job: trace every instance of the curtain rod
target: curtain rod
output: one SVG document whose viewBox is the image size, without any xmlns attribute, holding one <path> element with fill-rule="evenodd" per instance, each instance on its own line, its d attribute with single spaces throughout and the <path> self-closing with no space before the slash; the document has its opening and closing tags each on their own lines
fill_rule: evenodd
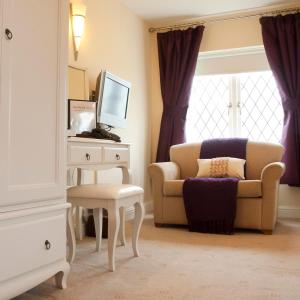
<svg viewBox="0 0 300 300">
<path fill-rule="evenodd" d="M 183 28 L 196 26 L 223 21 L 235 20 L 239 19 L 255 17 L 260 16 L 260 17 L 265 16 L 284 13 L 295 12 L 300 12 L 300 8 L 288 8 L 290 9 L 273 10 L 273 11 L 257 13 L 249 14 L 242 16 L 231 17 L 225 18 L 227 17 L 221 18 L 217 18 L 209 20 L 197 21 L 185 23 L 166 26 L 160 27 L 150 27 L 149 30 L 150 33 L 158 32 L 163 31 L 179 29 Z"/>
</svg>

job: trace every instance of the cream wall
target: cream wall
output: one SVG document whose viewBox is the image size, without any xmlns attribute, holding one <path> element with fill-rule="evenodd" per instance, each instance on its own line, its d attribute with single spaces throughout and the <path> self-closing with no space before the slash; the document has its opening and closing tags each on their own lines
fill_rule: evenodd
<svg viewBox="0 0 300 300">
<path fill-rule="evenodd" d="M 147 188 L 145 173 L 145 168 L 148 164 L 150 160 L 148 114 L 149 109 L 148 105 L 147 84 L 147 53 L 148 35 L 145 23 L 138 17 L 121 4 L 118 0 L 84 0 L 80 2 L 85 4 L 87 8 L 85 28 L 84 35 L 79 52 L 78 60 L 74 61 L 72 37 L 70 33 L 69 40 L 69 64 L 75 66 L 86 68 L 88 69 L 90 89 L 94 89 L 97 77 L 101 69 L 106 69 L 124 79 L 132 83 L 132 87 L 129 101 L 128 116 L 128 125 L 126 129 L 120 129 L 112 131 L 121 136 L 122 141 L 132 143 L 131 168 L 134 183 Z M 114 173 L 102 173 L 102 179 L 105 180 Z M 145 199 L 147 202 L 147 193 Z"/>
<path fill-rule="evenodd" d="M 262 45 L 263 44 L 262 40 L 261 29 L 258 17 L 253 17 L 249 18 L 239 19 L 227 21 L 222 21 L 206 24 L 203 37 L 201 44 L 200 51 L 210 51 L 226 49 L 239 48 Z M 160 125 L 162 110 L 162 102 L 160 89 L 158 60 L 156 34 L 152 33 L 150 36 L 150 57 L 151 61 L 150 68 L 150 92 L 151 90 L 150 97 L 151 106 L 150 110 L 151 126 L 151 161 L 155 161 Z M 281 186 L 279 204 L 281 209 L 279 213 L 283 216 L 300 217 L 300 188 L 291 188 L 287 186 Z"/>
</svg>

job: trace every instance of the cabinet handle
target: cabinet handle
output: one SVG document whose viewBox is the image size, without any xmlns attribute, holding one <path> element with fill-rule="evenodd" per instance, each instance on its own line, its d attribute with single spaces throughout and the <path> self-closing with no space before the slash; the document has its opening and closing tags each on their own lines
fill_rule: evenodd
<svg viewBox="0 0 300 300">
<path fill-rule="evenodd" d="M 7 28 L 5 30 L 5 34 L 8 40 L 11 40 L 13 37 L 13 35 L 11 31 Z"/>
<path fill-rule="evenodd" d="M 118 154 L 116 154 L 116 159 L 119 160 L 120 160 L 120 155 Z"/>
<path fill-rule="evenodd" d="M 51 244 L 47 239 L 45 242 L 45 246 L 46 250 L 49 250 L 51 248 Z"/>
<path fill-rule="evenodd" d="M 90 158 L 90 154 L 88 153 L 86 153 L 86 158 L 89 162 Z"/>
</svg>

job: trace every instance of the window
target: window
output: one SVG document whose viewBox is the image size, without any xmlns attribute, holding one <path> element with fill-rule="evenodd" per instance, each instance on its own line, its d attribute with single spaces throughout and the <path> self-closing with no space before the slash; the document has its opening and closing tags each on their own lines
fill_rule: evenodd
<svg viewBox="0 0 300 300">
<path fill-rule="evenodd" d="M 234 137 L 248 137 L 250 140 L 272 142 L 280 142 L 281 138 L 283 119 L 283 111 L 280 98 L 273 75 L 271 71 L 259 71 L 261 72 L 240 73 L 232 75 L 213 75 L 195 76 L 194 78 L 189 107 L 187 114 L 186 129 L 187 142 L 193 142 L 211 138 Z"/>
</svg>

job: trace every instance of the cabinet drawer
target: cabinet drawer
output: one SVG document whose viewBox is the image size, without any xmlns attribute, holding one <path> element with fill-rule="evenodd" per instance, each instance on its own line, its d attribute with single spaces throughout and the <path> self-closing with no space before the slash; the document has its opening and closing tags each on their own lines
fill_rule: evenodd
<svg viewBox="0 0 300 300">
<path fill-rule="evenodd" d="M 87 164 L 100 163 L 101 161 L 101 154 L 102 152 L 101 147 L 85 146 L 70 146 L 69 151 L 69 164 L 80 163 Z"/>
<path fill-rule="evenodd" d="M 0 266 L 0 282 L 56 261 L 61 259 L 65 259 L 66 255 L 66 223 L 65 210 L 52 215 L 45 216 L 41 215 L 33 215 L 16 222 L 8 221 L 0 224 L 0 241 L 1 245 Z"/>
<path fill-rule="evenodd" d="M 104 150 L 104 162 L 109 163 L 124 162 L 128 162 L 129 160 L 129 149 L 127 148 L 119 148 L 109 147 L 105 147 Z"/>
</svg>

